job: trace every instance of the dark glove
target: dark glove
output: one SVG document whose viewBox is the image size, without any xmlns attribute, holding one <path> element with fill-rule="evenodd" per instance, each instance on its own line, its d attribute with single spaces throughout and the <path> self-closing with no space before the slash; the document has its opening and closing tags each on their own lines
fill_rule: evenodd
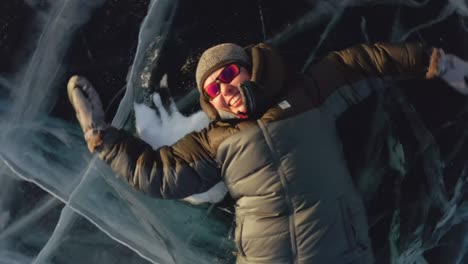
<svg viewBox="0 0 468 264">
<path fill-rule="evenodd" d="M 263 87 L 259 84 L 255 82 L 251 81 L 244 81 L 239 86 L 239 90 L 243 101 L 246 107 L 246 113 L 241 113 L 246 115 L 249 118 L 255 119 L 261 116 L 268 108 L 271 104 L 271 100 L 265 93 Z"/>
<path fill-rule="evenodd" d="M 109 126 L 105 121 L 105 117 L 100 98 L 90 82 L 86 78 L 79 76 L 74 76 L 70 78 L 67 87 L 68 97 L 76 113 L 77 118 L 83 131 L 85 139 L 87 143 L 89 151 L 94 153 L 94 150 L 102 144 L 103 136 L 103 131 Z"/>
</svg>

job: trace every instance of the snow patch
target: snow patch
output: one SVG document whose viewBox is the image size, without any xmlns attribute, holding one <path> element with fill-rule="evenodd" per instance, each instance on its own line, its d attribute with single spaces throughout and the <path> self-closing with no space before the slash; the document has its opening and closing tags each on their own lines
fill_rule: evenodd
<svg viewBox="0 0 468 264">
<path fill-rule="evenodd" d="M 140 138 L 147 142 L 155 149 L 156 149 L 164 145 L 170 145 L 174 143 L 185 135 L 193 131 L 199 131 L 206 127 L 209 123 L 209 120 L 205 113 L 201 111 L 187 117 L 182 115 L 177 109 L 174 102 L 171 103 L 169 111 L 163 107 L 159 94 L 153 94 L 153 101 L 159 113 L 159 116 L 155 110 L 143 104 L 134 104 L 137 131 Z"/>
<path fill-rule="evenodd" d="M 136 123 L 136 127 L 139 137 L 156 149 L 164 145 L 171 145 L 188 133 L 201 130 L 209 125 L 209 120 L 205 113 L 201 111 L 187 117 L 182 115 L 177 109 L 173 101 L 167 111 L 164 106 L 158 93 L 153 94 L 153 101 L 157 109 L 157 112 L 153 109 L 143 104 L 134 104 Z M 225 196 L 227 192 L 227 188 L 223 182 L 219 182 L 206 192 L 197 194 L 182 199 L 193 204 L 210 203 L 216 203 L 221 201 Z"/>
</svg>

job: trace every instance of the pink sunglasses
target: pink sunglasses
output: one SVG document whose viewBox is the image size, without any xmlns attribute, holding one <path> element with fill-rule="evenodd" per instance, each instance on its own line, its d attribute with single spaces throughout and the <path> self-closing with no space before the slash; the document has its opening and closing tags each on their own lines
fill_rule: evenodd
<svg viewBox="0 0 468 264">
<path fill-rule="evenodd" d="M 213 99 L 220 94 L 221 88 L 219 84 L 220 83 L 218 82 L 227 84 L 231 82 L 235 77 L 239 75 L 240 71 L 240 69 L 238 65 L 234 64 L 230 64 L 224 68 L 214 81 L 207 85 L 204 89 L 205 95 L 211 100 Z"/>
</svg>

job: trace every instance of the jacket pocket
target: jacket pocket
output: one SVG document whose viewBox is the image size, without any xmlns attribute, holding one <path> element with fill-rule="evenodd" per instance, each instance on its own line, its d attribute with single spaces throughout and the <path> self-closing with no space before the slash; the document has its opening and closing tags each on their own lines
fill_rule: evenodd
<svg viewBox="0 0 468 264">
<path fill-rule="evenodd" d="M 236 220 L 235 240 L 235 242 L 238 253 L 239 254 L 244 257 L 246 256 L 242 245 L 242 234 L 244 222 L 244 218 L 242 217 L 238 217 Z"/>
</svg>

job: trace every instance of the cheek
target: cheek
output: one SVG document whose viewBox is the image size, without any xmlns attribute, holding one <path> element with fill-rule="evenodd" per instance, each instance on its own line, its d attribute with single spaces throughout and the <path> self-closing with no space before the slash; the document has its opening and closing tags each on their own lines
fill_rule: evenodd
<svg viewBox="0 0 468 264">
<path fill-rule="evenodd" d="M 225 104 L 223 100 L 222 99 L 221 95 L 218 96 L 214 99 L 210 101 L 211 105 L 217 109 L 223 108 Z"/>
<path fill-rule="evenodd" d="M 250 79 L 250 75 L 246 72 L 242 71 L 233 81 L 232 83 L 231 81 L 231 84 L 237 87 L 238 85 L 239 87 L 239 84 L 243 82 L 251 80 Z"/>
<path fill-rule="evenodd" d="M 251 78 L 250 74 L 245 70 L 244 70 L 240 73 L 239 77 L 241 80 L 241 82 L 250 80 Z"/>
</svg>

